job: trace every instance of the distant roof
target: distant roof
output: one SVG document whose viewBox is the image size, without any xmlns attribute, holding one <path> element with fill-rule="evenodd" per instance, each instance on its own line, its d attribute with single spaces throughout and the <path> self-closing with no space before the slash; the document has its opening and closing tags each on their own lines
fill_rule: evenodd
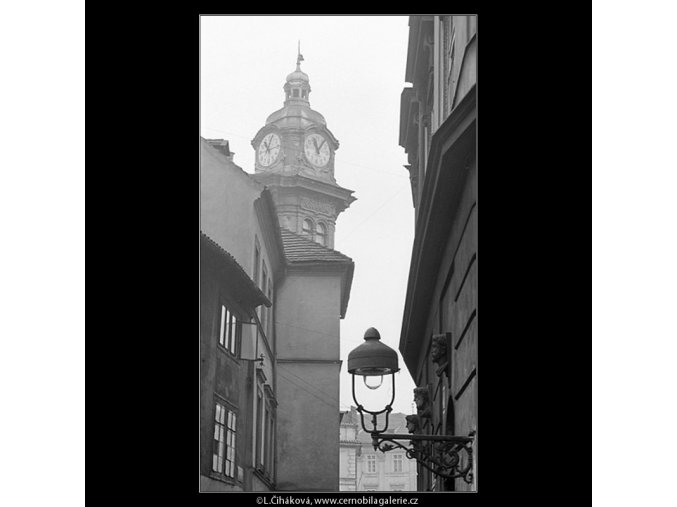
<svg viewBox="0 0 677 507">
<path fill-rule="evenodd" d="M 406 414 L 400 413 L 390 413 L 388 420 L 388 424 L 387 433 L 393 433 L 406 434 L 408 433 L 406 421 Z M 370 434 L 364 431 L 360 424 L 358 428 L 357 440 L 362 443 L 372 443 L 372 438 Z M 384 423 L 384 415 L 380 415 L 378 418 L 379 429 Z M 365 423 L 370 424 L 371 422 L 370 417 L 367 413 L 365 416 Z M 359 422 L 359 413 L 357 418 Z"/>
<path fill-rule="evenodd" d="M 338 251 L 328 248 L 284 228 L 281 228 L 281 234 L 284 247 L 284 253 L 289 263 L 306 262 L 323 262 L 352 263 L 352 259 Z"/>
<path fill-rule="evenodd" d="M 235 154 L 231 152 L 229 148 L 229 141 L 222 139 L 205 139 L 205 141 L 211 145 L 215 149 L 228 157 L 230 157 Z"/>
<path fill-rule="evenodd" d="M 350 410 L 340 412 L 340 425 L 347 425 L 354 424 L 358 426 L 357 440 L 361 443 L 371 443 L 372 439 L 371 435 L 363 430 L 361 423 L 360 416 L 355 407 L 351 405 Z M 390 413 L 388 420 L 388 426 L 387 433 L 397 433 L 404 434 L 408 433 L 407 427 L 406 414 L 400 413 Z M 385 415 L 381 413 L 377 418 L 379 429 L 385 424 Z M 371 424 L 371 416 L 365 413 L 365 422 L 369 427 Z"/>
<path fill-rule="evenodd" d="M 357 414 L 355 407 L 351 406 L 350 410 L 344 411 L 341 412 L 340 420 L 340 424 L 344 425 L 345 424 L 359 424 L 359 417 Z"/>
</svg>

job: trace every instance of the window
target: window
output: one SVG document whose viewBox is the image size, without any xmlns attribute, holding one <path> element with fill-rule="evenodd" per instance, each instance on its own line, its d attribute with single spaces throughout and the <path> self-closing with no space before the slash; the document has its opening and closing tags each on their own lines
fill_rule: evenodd
<svg viewBox="0 0 677 507">
<path fill-rule="evenodd" d="M 299 97 L 299 91 L 298 89 L 294 89 L 293 92 L 293 97 Z"/>
<path fill-rule="evenodd" d="M 316 241 L 321 245 L 326 246 L 326 226 L 322 223 L 318 223 L 317 228 L 316 237 Z"/>
<path fill-rule="evenodd" d="M 307 92 L 308 91 L 304 90 L 302 92 L 302 98 L 307 98 Z"/>
<path fill-rule="evenodd" d="M 224 407 L 218 403 L 216 403 L 215 420 L 214 431 L 213 460 L 212 469 L 217 472 L 222 473 L 223 471 L 223 463 L 225 452 L 225 416 L 226 416 Z"/>
<path fill-rule="evenodd" d="M 401 454 L 394 454 L 393 457 L 393 472 L 399 473 L 398 472 L 403 472 L 403 455 Z"/>
<path fill-rule="evenodd" d="M 225 474 L 229 477 L 234 478 L 236 473 L 235 460 L 236 425 L 236 414 L 228 410 L 228 415 L 226 439 L 226 451 Z"/>
<path fill-rule="evenodd" d="M 267 296 L 271 303 L 271 307 L 267 310 L 269 312 L 268 319 L 268 329 L 266 329 L 266 332 L 268 336 L 272 336 L 272 331 L 270 330 L 272 327 L 271 323 L 273 319 L 273 312 L 272 314 L 273 309 L 272 305 L 273 301 L 272 288 L 272 280 L 268 280 L 268 292 Z"/>
<path fill-rule="evenodd" d="M 265 467 L 271 477 L 272 477 L 273 473 L 274 449 L 274 424 L 273 413 L 269 405 L 267 408 L 267 439 L 268 443 L 267 452 L 265 458 Z"/>
<path fill-rule="evenodd" d="M 376 456 L 372 454 L 366 456 L 367 469 L 367 473 L 375 473 L 376 471 Z"/>
<path fill-rule="evenodd" d="M 257 389 L 257 423 L 256 430 L 258 442 L 256 457 L 256 461 L 257 466 L 263 467 L 263 455 L 265 448 L 264 435 L 265 437 L 265 406 L 262 392 Z"/>
<path fill-rule="evenodd" d="M 260 248 L 257 237 L 255 239 L 255 253 L 254 258 L 253 275 L 253 279 L 254 283 L 258 286 L 259 282 L 259 275 L 260 253 Z"/>
<path fill-rule="evenodd" d="M 308 219 L 304 219 L 303 222 L 302 230 L 302 234 L 305 236 L 311 237 L 312 235 L 312 224 L 310 220 Z"/>
<path fill-rule="evenodd" d="M 236 414 L 217 402 L 215 412 L 214 440 L 212 469 L 216 472 L 223 473 L 229 477 L 234 478 L 236 473 L 235 456 L 236 432 Z"/>
<path fill-rule="evenodd" d="M 454 94 L 454 82 L 453 75 L 454 77 L 455 41 L 456 37 L 453 25 L 450 25 L 451 34 L 450 37 L 451 42 L 449 42 L 446 49 L 447 53 L 446 58 L 446 80 L 445 89 L 447 92 L 448 99 L 446 105 L 446 115 L 450 114 L 453 104 L 452 102 Z"/>
<path fill-rule="evenodd" d="M 226 325 L 230 322 L 231 315 L 228 309 L 223 305 L 221 305 L 221 316 L 220 323 L 219 340 L 219 344 L 226 347 L 226 340 L 228 336 Z"/>
<path fill-rule="evenodd" d="M 265 296 L 267 292 L 268 274 L 265 262 L 266 261 L 262 261 L 262 272 L 261 289 Z M 268 309 L 265 305 L 261 305 L 261 322 L 264 332 L 267 333 L 267 325 Z"/>
<path fill-rule="evenodd" d="M 221 307 L 221 313 L 219 337 L 219 344 L 223 346 L 225 349 L 229 350 L 231 354 L 236 355 L 236 345 L 241 332 L 241 326 L 236 316 L 232 314 L 226 306 L 222 304 Z"/>
<path fill-rule="evenodd" d="M 252 434 L 252 447 L 253 455 L 252 464 L 258 473 L 274 481 L 275 437 L 276 418 L 275 413 L 276 402 L 273 393 L 272 388 L 268 383 L 264 383 L 265 379 L 259 377 L 257 380 L 256 393 L 254 401 L 254 410 Z"/>
</svg>

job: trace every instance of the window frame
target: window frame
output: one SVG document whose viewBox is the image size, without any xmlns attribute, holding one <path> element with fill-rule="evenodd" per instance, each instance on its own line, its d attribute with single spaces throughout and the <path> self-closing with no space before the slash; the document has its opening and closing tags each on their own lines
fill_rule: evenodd
<svg viewBox="0 0 677 507">
<path fill-rule="evenodd" d="M 235 359 L 239 359 L 240 343 L 242 339 L 242 319 L 239 318 L 225 298 L 220 298 L 218 305 L 218 329 L 217 342 L 219 347 Z"/>
<path fill-rule="evenodd" d="M 318 222 L 316 226 L 315 239 L 317 243 L 323 246 L 327 246 L 328 227 L 322 222 Z M 322 238 L 322 242 L 318 241 L 318 238 Z M 321 230 L 324 232 L 320 233 L 320 231 Z"/>
<path fill-rule="evenodd" d="M 257 474 L 266 480 L 275 481 L 275 459 L 276 421 L 277 417 L 276 412 L 277 403 L 272 392 L 272 386 L 261 379 L 257 379 L 254 400 L 254 404 L 255 410 L 253 418 L 254 423 L 252 432 L 253 442 L 253 460 L 252 465 Z"/>
<path fill-rule="evenodd" d="M 271 307 L 267 309 L 268 318 L 267 321 L 268 326 L 265 330 L 267 337 L 272 336 L 272 331 L 273 325 L 272 327 L 273 315 L 273 307 L 274 303 L 273 300 L 272 279 L 269 278 L 268 283 L 268 292 L 267 297 L 271 303 Z"/>
<path fill-rule="evenodd" d="M 236 451 L 237 439 L 237 413 L 231 410 L 228 410 L 228 417 L 226 427 L 226 450 L 224 458 L 224 475 L 232 479 L 237 479 Z M 230 475 L 228 472 L 228 464 L 230 464 Z M 231 460 L 228 455 L 233 455 Z M 232 437 L 232 444 L 230 441 Z M 231 426 L 231 422 L 232 420 L 232 428 Z"/>
<path fill-rule="evenodd" d="M 260 288 L 264 295 L 266 295 L 269 277 L 268 276 L 268 272 L 265 260 L 262 259 L 261 266 L 261 284 Z M 261 323 L 265 334 L 267 335 L 268 308 L 264 305 L 261 305 Z"/>
<path fill-rule="evenodd" d="M 255 426 L 256 438 L 256 443 L 254 459 L 255 468 L 264 470 L 263 457 L 263 453 L 265 449 L 265 396 L 263 390 L 260 385 L 257 385 L 257 410 Z"/>
<path fill-rule="evenodd" d="M 218 319 L 219 325 L 218 329 L 217 342 L 221 348 L 232 356 L 237 359 L 239 351 L 239 343 L 241 339 L 242 329 L 242 322 L 233 311 L 226 300 L 221 299 L 219 302 L 219 315 Z"/>
<path fill-rule="evenodd" d="M 261 250 L 259 242 L 257 236 L 255 235 L 254 253 L 253 272 L 253 280 L 256 286 L 259 287 L 259 266 L 261 259 Z"/>
<path fill-rule="evenodd" d="M 311 219 L 306 217 L 307 218 L 303 218 L 302 223 L 302 230 L 301 235 L 308 238 L 312 240 L 314 236 L 314 223 Z M 308 223 L 310 227 L 308 233 L 306 233 L 305 224 Z"/>
<path fill-rule="evenodd" d="M 393 473 L 403 473 L 404 471 L 404 465 L 403 467 L 404 459 L 404 455 L 401 453 L 396 453 L 392 455 L 392 462 L 393 466 L 392 469 Z M 398 465 L 399 463 L 399 470 L 398 470 L 396 465 Z"/>
<path fill-rule="evenodd" d="M 212 419 L 214 428 L 212 435 L 212 455 L 211 472 L 221 477 L 233 481 L 239 481 L 238 477 L 237 440 L 237 421 L 239 417 L 238 411 L 230 405 L 219 398 L 214 400 L 214 410 Z M 218 430 L 219 438 L 214 438 Z"/>
<path fill-rule="evenodd" d="M 212 433 L 212 460 L 211 471 L 219 474 L 223 474 L 223 469 L 225 462 L 225 422 L 226 420 L 224 412 L 225 408 L 219 401 L 215 401 L 214 410 L 213 423 L 214 429 Z"/>
<path fill-rule="evenodd" d="M 366 466 L 366 473 L 371 473 L 369 474 L 377 473 L 376 460 L 376 455 L 374 454 L 367 454 L 365 458 Z M 371 470 L 372 466 L 373 464 L 373 470 Z"/>
</svg>

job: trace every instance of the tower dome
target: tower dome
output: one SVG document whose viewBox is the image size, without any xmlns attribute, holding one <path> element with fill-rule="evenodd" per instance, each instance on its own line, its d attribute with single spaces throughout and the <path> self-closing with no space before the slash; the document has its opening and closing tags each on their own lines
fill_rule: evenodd
<svg viewBox="0 0 677 507">
<path fill-rule="evenodd" d="M 307 74 L 300 69 L 300 61 L 297 61 L 297 65 L 296 70 L 288 75 L 286 79 L 287 83 L 305 82 L 309 84 L 309 78 Z"/>
</svg>

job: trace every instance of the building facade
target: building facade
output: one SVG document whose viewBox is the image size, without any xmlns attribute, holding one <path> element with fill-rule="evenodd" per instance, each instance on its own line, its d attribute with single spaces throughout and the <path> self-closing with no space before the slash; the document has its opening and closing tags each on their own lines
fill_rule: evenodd
<svg viewBox="0 0 677 507">
<path fill-rule="evenodd" d="M 341 412 L 340 435 L 341 466 L 340 483 L 340 491 L 417 491 L 417 466 L 415 460 L 408 459 L 404 451 L 398 450 L 383 452 L 374 450 L 370 434 L 364 431 L 361 425 L 359 414 L 354 406 L 347 411 Z M 407 424 L 404 413 L 390 413 L 388 433 L 407 433 Z"/>
<path fill-rule="evenodd" d="M 339 459 L 338 439 L 339 423 L 335 415 L 339 410 L 339 320 L 346 315 L 354 268 L 352 259 L 333 249 L 336 217 L 353 202 L 352 191 L 339 187 L 334 177 L 334 154 L 339 145 L 320 114 L 310 109 L 308 98 L 310 87 L 307 75 L 300 70 L 300 54 L 296 70 L 286 78 L 284 108 L 272 114 L 252 142 L 255 149 L 254 175 L 235 165 L 226 140 L 200 138 L 200 285 L 200 431 L 200 491 L 338 491 Z M 219 267 L 219 261 L 230 265 L 229 271 Z"/>
<path fill-rule="evenodd" d="M 201 194 L 200 293 L 200 491 L 264 491 L 273 489 L 276 480 L 274 448 L 276 425 L 275 348 L 273 319 L 276 285 L 283 275 L 284 252 L 273 202 L 269 192 L 233 163 L 225 141 L 200 139 Z M 218 268 L 219 254 L 235 265 L 228 271 Z"/>
<path fill-rule="evenodd" d="M 421 434 L 467 435 L 476 431 L 473 447 L 473 481 L 469 484 L 462 479 L 444 480 L 419 467 L 418 489 L 424 491 L 476 491 L 479 437 L 477 415 L 478 359 L 477 314 L 477 160 L 476 156 L 477 90 L 477 16 L 410 16 L 409 37 L 405 80 L 413 85 L 404 89 L 401 96 L 400 145 L 406 150 L 415 212 L 415 235 L 399 349 L 415 382 Z M 461 465 L 465 466 L 467 458 L 463 453 Z"/>
<path fill-rule="evenodd" d="M 276 205 L 287 262 L 284 278 L 278 286 L 278 301 L 276 317 L 278 426 L 278 465 L 277 486 L 278 490 L 338 491 L 339 462 L 338 421 L 335 415 L 339 412 L 340 332 L 339 319 L 345 317 L 352 281 L 354 265 L 350 258 L 333 249 L 336 219 L 355 199 L 351 191 L 338 185 L 334 176 L 335 154 L 339 144 L 321 114 L 310 107 L 309 96 L 311 89 L 308 76 L 299 68 L 302 57 L 299 53 L 295 70 L 287 76 L 284 86 L 284 106 L 271 114 L 251 142 L 255 150 L 254 179 L 268 188 Z"/>
<path fill-rule="evenodd" d="M 355 416 L 355 410 L 352 406 L 350 410 L 340 412 L 340 430 L 339 437 L 340 457 L 339 461 L 340 465 L 339 486 L 339 491 L 357 491 L 357 461 L 361 454 L 362 443 L 356 438 L 359 430 L 359 423 Z"/>
</svg>

